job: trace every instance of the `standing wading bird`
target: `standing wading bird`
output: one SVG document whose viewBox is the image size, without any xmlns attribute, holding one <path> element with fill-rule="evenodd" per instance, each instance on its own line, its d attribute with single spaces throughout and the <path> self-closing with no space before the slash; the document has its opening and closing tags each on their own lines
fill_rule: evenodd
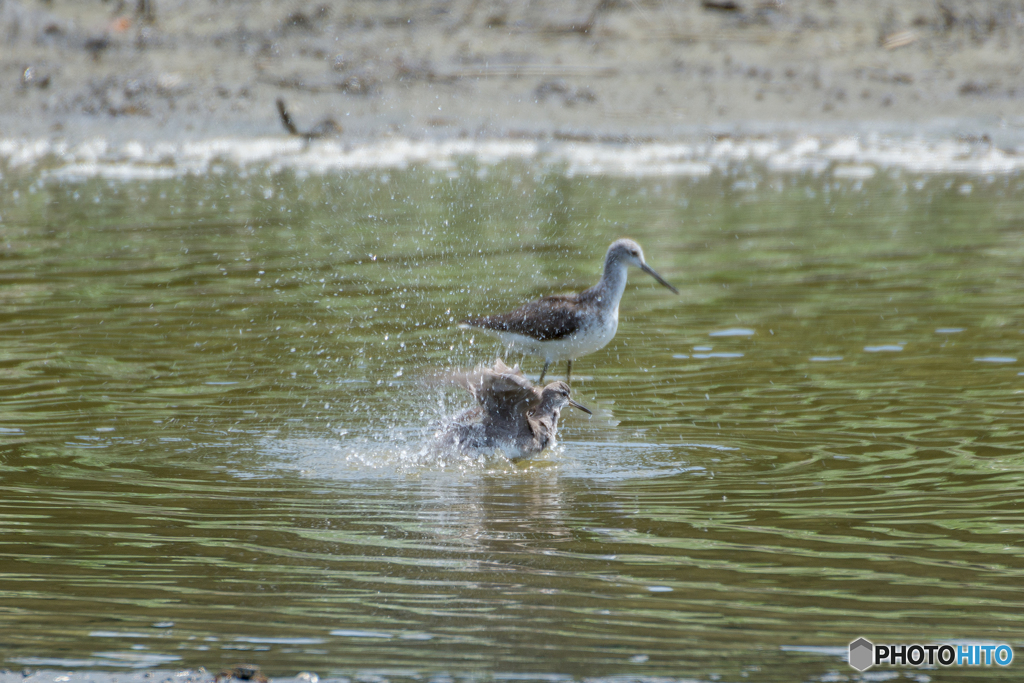
<svg viewBox="0 0 1024 683">
<path fill-rule="evenodd" d="M 479 404 L 454 416 L 435 437 L 434 444 L 441 449 L 454 450 L 469 455 L 480 455 L 499 449 L 512 461 L 532 456 L 556 445 L 557 425 L 562 409 L 570 405 L 592 415 L 589 409 L 571 399 L 569 386 L 563 382 L 554 382 L 541 389 L 531 384 L 519 368 L 509 368 L 498 358 L 492 367 L 480 366 L 472 371 L 455 372 L 445 377 L 446 381 L 459 385 L 471 393 Z"/>
<path fill-rule="evenodd" d="M 641 247 L 634 240 L 620 239 L 612 243 L 607 251 L 601 280 L 594 286 L 579 294 L 548 296 L 526 304 L 510 312 L 468 319 L 458 326 L 463 329 L 477 328 L 497 335 L 509 349 L 544 358 L 545 363 L 538 382 L 542 382 L 551 362 L 567 361 L 566 381 L 570 379 L 573 359 L 602 349 L 613 339 L 617 331 L 619 303 L 626 285 L 628 265 L 637 266 L 675 294 L 679 291 L 646 265 Z"/>
</svg>

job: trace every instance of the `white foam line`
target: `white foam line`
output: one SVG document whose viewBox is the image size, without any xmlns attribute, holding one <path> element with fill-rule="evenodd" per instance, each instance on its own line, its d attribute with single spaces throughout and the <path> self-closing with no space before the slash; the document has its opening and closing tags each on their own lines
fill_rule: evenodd
<svg viewBox="0 0 1024 683">
<path fill-rule="evenodd" d="M 102 178 L 125 180 L 148 179 L 207 173 L 217 164 L 231 164 L 239 168 L 262 167 L 272 172 L 284 169 L 323 174 L 348 170 L 401 169 L 420 164 L 454 172 L 458 158 L 468 157 L 488 166 L 512 159 L 524 159 L 562 168 L 571 175 L 700 177 L 753 162 L 762 163 L 770 170 L 782 173 L 831 173 L 838 178 L 867 181 L 881 169 L 900 169 L 916 173 L 1005 174 L 1024 171 L 1024 155 L 987 144 L 951 140 L 889 139 L 873 136 L 840 138 L 827 141 L 812 137 L 788 141 L 756 139 L 731 139 L 702 143 L 662 143 L 620 144 L 593 142 L 542 142 L 530 140 L 464 140 L 421 141 L 400 138 L 356 143 L 328 140 L 307 143 L 294 137 L 214 138 L 199 141 L 147 143 L 135 140 L 116 147 L 100 137 L 74 145 L 62 141 L 0 139 L 0 157 L 10 168 L 44 166 L 45 177 L 63 180 Z"/>
</svg>

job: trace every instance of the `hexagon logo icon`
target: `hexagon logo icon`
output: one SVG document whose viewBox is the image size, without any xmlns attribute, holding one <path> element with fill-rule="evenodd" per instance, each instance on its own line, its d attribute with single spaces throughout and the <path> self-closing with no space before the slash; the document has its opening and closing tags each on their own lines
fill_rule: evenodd
<svg viewBox="0 0 1024 683">
<path fill-rule="evenodd" d="M 873 651 L 874 647 L 872 643 L 864 638 L 859 638 L 849 644 L 849 651 L 848 662 L 854 668 L 860 671 L 864 671 L 873 665 Z"/>
</svg>

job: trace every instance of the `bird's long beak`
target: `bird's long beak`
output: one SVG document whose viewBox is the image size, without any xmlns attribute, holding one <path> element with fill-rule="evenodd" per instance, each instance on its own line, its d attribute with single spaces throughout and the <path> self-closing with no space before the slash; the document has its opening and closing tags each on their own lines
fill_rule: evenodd
<svg viewBox="0 0 1024 683">
<path fill-rule="evenodd" d="M 652 276 L 659 283 L 669 289 L 674 293 L 678 295 L 679 293 L 676 288 L 665 280 L 657 273 L 645 263 L 640 265 L 641 270 Z"/>
<path fill-rule="evenodd" d="M 569 398 L 569 405 L 570 405 L 590 415 L 593 415 L 592 411 L 586 407 L 579 403 Z"/>
</svg>

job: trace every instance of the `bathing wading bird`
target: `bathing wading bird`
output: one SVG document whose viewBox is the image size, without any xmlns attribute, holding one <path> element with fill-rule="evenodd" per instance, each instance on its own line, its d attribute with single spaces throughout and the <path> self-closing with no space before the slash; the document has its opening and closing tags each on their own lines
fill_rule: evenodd
<svg viewBox="0 0 1024 683">
<path fill-rule="evenodd" d="M 538 383 L 542 382 L 551 363 L 566 360 L 567 364 L 566 381 L 570 379 L 573 359 L 602 349 L 613 339 L 617 331 L 619 303 L 626 284 L 628 266 L 635 266 L 653 277 L 658 282 L 678 295 L 678 291 L 646 264 L 641 247 L 634 240 L 620 239 L 611 244 L 606 254 L 602 278 L 596 285 L 578 294 L 549 296 L 526 304 L 510 312 L 467 319 L 458 326 L 463 329 L 479 329 L 497 335 L 509 349 L 544 358 L 545 362 Z"/>
<path fill-rule="evenodd" d="M 590 414 L 589 409 L 571 399 L 569 385 L 560 381 L 551 383 L 541 389 L 533 385 L 518 367 L 509 368 L 498 358 L 491 367 L 481 366 L 472 371 L 460 371 L 444 376 L 441 380 L 458 385 L 470 392 L 479 404 L 454 416 L 435 436 L 435 446 L 469 455 L 479 455 L 501 450 L 509 460 L 514 461 L 532 456 L 554 446 L 556 442 L 558 422 L 562 409 L 570 405 Z"/>
</svg>

